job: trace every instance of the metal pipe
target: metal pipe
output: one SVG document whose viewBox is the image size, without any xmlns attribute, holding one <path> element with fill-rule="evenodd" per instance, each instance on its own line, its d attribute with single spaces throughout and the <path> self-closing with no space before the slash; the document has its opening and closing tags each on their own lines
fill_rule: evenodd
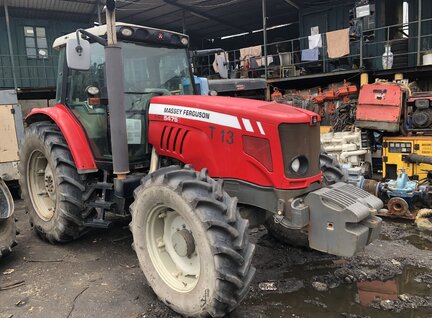
<svg viewBox="0 0 432 318">
<path fill-rule="evenodd" d="M 298 11 L 300 8 L 297 4 L 290 0 L 285 0 L 283 1 L 297 9 Z"/>
<path fill-rule="evenodd" d="M 432 165 L 432 156 L 425 156 L 412 153 L 409 156 L 408 154 L 407 161 L 409 163 L 414 163 L 418 164 L 422 163 Z"/>
<path fill-rule="evenodd" d="M 5 18 L 6 22 L 8 41 L 10 58 L 12 70 L 13 82 L 15 90 L 17 90 L 18 89 L 16 76 L 16 72 L 14 58 L 14 54 L 12 44 L 10 26 L 9 16 L 7 0 L 5 0 L 4 3 Z"/>
<path fill-rule="evenodd" d="M 186 27 L 186 11 L 184 10 L 182 10 L 182 33 L 185 34 L 186 34 L 187 30 Z"/>
<path fill-rule="evenodd" d="M 97 5 L 98 19 L 99 25 L 102 25 L 101 8 L 100 10 L 100 0 L 97 0 Z"/>
<path fill-rule="evenodd" d="M 264 56 L 265 76 L 266 81 L 268 77 L 267 70 L 268 72 L 267 57 L 267 26 L 266 7 L 266 0 L 262 0 L 262 6 L 263 26 L 263 32 Z"/>
<path fill-rule="evenodd" d="M 364 155 L 369 151 L 365 149 L 362 150 L 350 151 L 346 152 L 342 152 L 340 155 L 340 157 L 341 161 L 347 159 L 348 157 L 355 156 L 359 156 Z"/>
<path fill-rule="evenodd" d="M 421 35 L 422 27 L 421 29 L 422 11 L 422 0 L 418 0 L 418 18 L 417 43 L 417 66 L 421 65 L 420 64 L 421 58 Z"/>
<path fill-rule="evenodd" d="M 359 57 L 360 61 L 359 64 L 359 68 L 362 69 L 364 65 L 363 62 L 363 19 L 360 19 L 360 24 L 359 22 L 360 28 L 360 44 Z"/>
<path fill-rule="evenodd" d="M 107 28 L 107 40 L 108 44 L 105 48 L 106 73 L 108 98 L 108 107 L 109 111 L 111 143 L 113 163 L 113 170 L 118 179 L 125 179 L 126 175 L 129 171 L 128 144 L 127 138 L 126 115 L 124 101 L 124 79 L 122 55 L 121 47 L 117 46 L 117 40 L 115 22 L 115 2 L 112 0 L 107 2 L 106 18 Z"/>
</svg>

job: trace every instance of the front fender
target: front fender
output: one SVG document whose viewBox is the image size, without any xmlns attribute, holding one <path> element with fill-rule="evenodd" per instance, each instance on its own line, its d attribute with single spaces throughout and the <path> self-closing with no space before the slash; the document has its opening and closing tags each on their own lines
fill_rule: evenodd
<svg viewBox="0 0 432 318">
<path fill-rule="evenodd" d="M 66 140 L 79 173 L 85 173 L 94 172 L 98 170 L 86 135 L 81 125 L 80 124 L 68 108 L 61 104 L 58 104 L 53 107 L 45 108 L 34 108 L 28 115 L 25 120 L 28 125 L 40 121 L 45 121 L 48 119 L 54 121 L 61 131 Z"/>
</svg>

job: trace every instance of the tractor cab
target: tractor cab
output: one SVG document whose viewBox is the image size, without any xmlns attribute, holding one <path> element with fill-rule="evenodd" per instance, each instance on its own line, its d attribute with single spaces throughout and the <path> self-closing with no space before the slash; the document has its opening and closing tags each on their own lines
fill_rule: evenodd
<svg viewBox="0 0 432 318">
<path fill-rule="evenodd" d="M 116 45 L 121 48 L 124 73 L 124 101 L 125 105 L 129 161 L 132 165 L 138 166 L 147 161 L 150 150 L 147 142 L 148 122 L 147 115 L 149 102 L 152 97 L 162 95 L 189 95 L 194 94 L 194 85 L 187 50 L 189 40 L 187 36 L 178 33 L 122 23 L 116 23 L 116 28 L 118 41 Z M 89 43 L 89 54 L 90 64 L 88 69 L 74 69 L 69 66 L 66 57 L 66 53 L 69 39 L 76 39 L 76 34 L 72 33 L 56 40 L 53 46 L 60 51 L 56 102 L 70 108 L 85 130 L 96 162 L 108 162 L 112 160 L 108 111 L 108 103 L 104 45 L 87 36 Z M 107 26 L 103 25 L 84 30 L 85 34 L 93 35 L 106 40 Z"/>
</svg>

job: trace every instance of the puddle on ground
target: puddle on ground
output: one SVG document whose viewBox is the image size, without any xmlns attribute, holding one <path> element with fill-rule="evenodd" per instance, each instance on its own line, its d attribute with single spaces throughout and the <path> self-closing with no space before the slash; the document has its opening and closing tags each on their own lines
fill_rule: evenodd
<svg viewBox="0 0 432 318">
<path fill-rule="evenodd" d="M 402 274 L 393 279 L 384 282 L 378 281 L 368 281 L 349 284 L 344 284 L 324 292 L 320 292 L 309 286 L 305 287 L 301 284 L 300 288 L 295 288 L 290 292 L 285 292 L 286 288 L 274 290 L 280 282 L 276 282 L 270 290 L 260 290 L 243 302 L 248 311 L 247 316 L 251 318 L 256 317 L 286 317 L 325 318 L 356 317 L 403 318 L 430 318 L 432 314 L 432 308 L 406 309 L 399 313 L 377 309 L 369 307 L 374 301 L 391 300 L 397 300 L 400 294 L 423 296 L 432 296 L 431 286 L 426 283 L 419 282 L 418 277 L 427 273 L 427 270 L 414 267 L 406 267 Z M 321 270 L 302 270 L 297 269 L 289 273 L 293 282 L 300 280 L 305 277 L 304 272 L 308 272 L 309 281 L 312 273 L 319 276 Z M 243 313 L 234 313 L 233 317 L 241 317 Z"/>
<path fill-rule="evenodd" d="M 432 241 L 426 238 L 424 238 L 418 235 L 413 235 L 405 237 L 402 239 L 406 240 L 412 245 L 419 249 L 424 250 L 432 250 Z"/>
</svg>

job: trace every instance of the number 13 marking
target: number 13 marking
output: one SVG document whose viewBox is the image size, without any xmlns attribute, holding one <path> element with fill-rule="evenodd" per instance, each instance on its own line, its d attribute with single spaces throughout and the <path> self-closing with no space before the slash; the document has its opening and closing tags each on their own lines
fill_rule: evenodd
<svg viewBox="0 0 432 318">
<path fill-rule="evenodd" d="M 226 130 L 222 129 L 220 132 L 221 136 L 220 134 L 221 141 L 222 143 L 233 144 L 234 142 L 234 132 L 230 130 Z M 216 128 L 217 127 L 209 126 L 210 130 L 210 139 L 214 139 L 215 136 L 216 138 L 217 133 L 215 132 Z"/>
</svg>

